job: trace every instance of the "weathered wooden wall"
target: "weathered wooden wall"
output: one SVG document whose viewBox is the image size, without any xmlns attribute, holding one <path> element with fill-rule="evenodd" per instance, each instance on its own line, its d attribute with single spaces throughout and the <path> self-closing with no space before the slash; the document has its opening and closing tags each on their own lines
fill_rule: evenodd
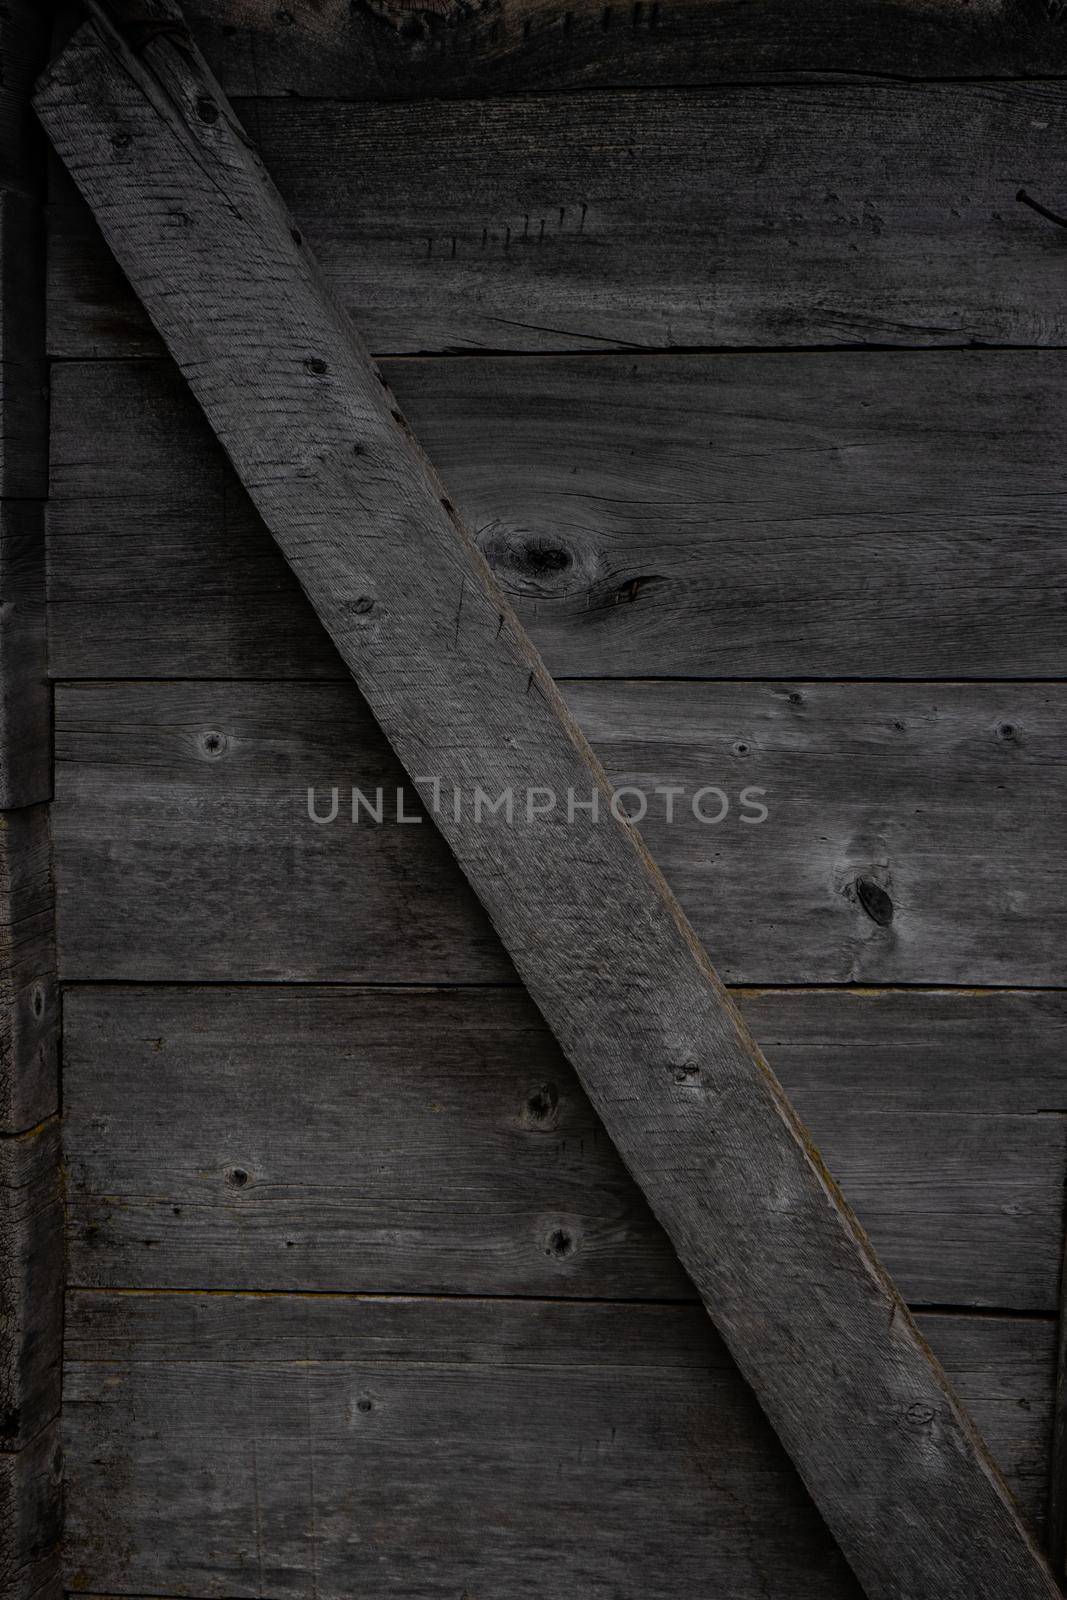
<svg viewBox="0 0 1067 1600">
<path fill-rule="evenodd" d="M 646 826 L 648 841 L 750 1020 L 1042 1535 L 1049 1491 L 1065 1144 L 1063 946 L 1063 230 L 1018 195 L 1063 210 L 1064 38 L 1053 11 L 1016 5 L 427 7 L 201 2 L 192 23 L 339 292 L 388 364 L 388 378 L 614 778 L 765 787 L 766 824 Z M 48 596 L 56 723 L 59 961 L 67 987 L 64 1096 L 70 1272 L 66 1333 L 67 1585 L 84 1593 L 200 1597 L 383 1596 L 855 1595 L 855 1585 L 443 846 L 429 827 L 313 825 L 305 790 L 398 783 L 396 763 L 62 176 L 53 173 L 48 258 L 53 407 Z"/>
<path fill-rule="evenodd" d="M 60 1593 L 59 1555 L 61 1471 L 58 1436 L 63 1244 L 58 1128 L 58 1004 L 53 916 L 54 902 L 48 808 L 52 782 L 51 697 L 46 676 L 44 505 L 48 484 L 48 428 L 43 296 L 43 142 L 32 124 L 27 97 L 46 50 L 45 18 L 37 4 L 14 0 L 0 8 L 0 1595 L 9 1600 Z"/>
</svg>

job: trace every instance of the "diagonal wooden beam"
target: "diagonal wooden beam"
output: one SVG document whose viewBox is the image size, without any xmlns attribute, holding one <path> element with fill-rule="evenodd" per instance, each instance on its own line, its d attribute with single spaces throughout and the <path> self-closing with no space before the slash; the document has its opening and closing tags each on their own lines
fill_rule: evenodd
<svg viewBox="0 0 1067 1600">
<path fill-rule="evenodd" d="M 1048 1600 L 1059 1593 L 986 1450 L 715 976 L 709 961 L 633 827 L 612 817 L 609 783 L 355 333 L 327 294 L 311 254 L 197 53 L 174 30 L 138 29 L 129 45 L 94 6 L 96 19 L 80 31 L 41 84 L 36 105 L 48 131 L 238 472 L 408 771 L 428 796 L 432 778 L 444 799 L 436 819 L 531 991 L 872 1600 Z M 474 790 L 515 796 L 516 815 L 472 815 Z M 548 790 L 558 805 L 536 814 Z"/>
</svg>

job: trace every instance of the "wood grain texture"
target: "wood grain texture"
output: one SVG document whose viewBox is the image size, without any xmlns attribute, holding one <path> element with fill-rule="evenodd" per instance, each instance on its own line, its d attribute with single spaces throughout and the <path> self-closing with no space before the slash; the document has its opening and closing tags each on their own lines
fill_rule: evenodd
<svg viewBox="0 0 1067 1600">
<path fill-rule="evenodd" d="M 1063 671 L 1064 518 L 1067 502 L 1061 419 L 1067 353 L 969 352 L 702 357 L 389 361 L 385 375 L 499 580 L 556 676 L 1055 677 Z M 58 364 L 52 397 L 50 652 L 57 677 L 344 677 L 344 666 L 171 364 L 152 362 Z"/>
<path fill-rule="evenodd" d="M 49 689 L 45 613 L 45 547 L 42 506 L 41 502 L 0 500 L 0 809 L 32 805 L 49 799 L 51 792 L 51 693 Z"/>
<path fill-rule="evenodd" d="M 50 792 L 50 724 L 44 615 L 45 599 L 44 544 L 41 501 L 47 494 L 48 413 L 44 349 L 43 237 L 41 207 L 43 139 L 33 123 L 28 101 L 30 85 L 43 56 L 47 9 L 29 0 L 14 0 L 0 8 L 0 809 L 32 805 L 47 799 Z"/>
<path fill-rule="evenodd" d="M 24 1448 L 59 1413 L 64 1251 L 64 1212 L 61 1185 L 58 1119 L 53 1118 L 25 1134 L 0 1137 L 0 1430 L 0 1452 Z"/>
<path fill-rule="evenodd" d="M 47 494 L 47 391 L 44 361 L 43 310 L 40 287 L 43 270 L 40 205 L 36 197 L 0 185 L 0 493 L 4 498 L 39 499 Z"/>
<path fill-rule="evenodd" d="M 377 1291 L 619 1298 L 692 1298 L 693 1291 L 548 1031 L 523 992 L 167 987 L 68 989 L 65 1006 L 65 1147 L 69 1174 L 70 1282 L 77 1286 Z M 1053 994 L 745 991 L 735 996 L 749 1025 L 771 1044 L 779 1077 L 908 1300 L 1050 1312 L 1057 1309 L 1067 1106 L 1061 1064 L 1067 1040 L 1067 997 Z"/>
<path fill-rule="evenodd" d="M 0 173 L 0 186 L 34 192 L 43 168 L 43 143 L 29 104 L 33 83 L 45 58 L 50 5 L 43 5 L 37 0 L 8 0 L 0 10 Z"/>
<path fill-rule="evenodd" d="M 381 0 L 354 6 L 343 0 L 322 0 L 313 8 L 279 8 L 270 0 L 198 0 L 186 10 L 197 38 L 229 95 L 333 95 L 367 99 L 483 93 L 588 85 L 682 84 L 818 73 L 882 73 L 920 78 L 1067 72 L 1064 36 L 1055 10 L 1006 0 L 971 8 L 949 0 L 925 4 L 762 0 L 752 5 L 680 3 L 604 4 L 599 0 L 557 5 L 508 0 L 499 6 Z"/>
<path fill-rule="evenodd" d="M 74 1293 L 69 1298 L 67 1333 L 68 1587 L 100 1591 L 294 1600 L 309 1593 L 414 1599 L 486 1592 L 534 1600 L 719 1593 L 740 1600 L 858 1600 L 859 1593 L 720 1342 L 697 1309 L 527 1302 Z M 1028 1513 L 1038 1513 L 1046 1460 L 1053 1325 L 1023 1320 L 924 1317 L 920 1324 L 975 1409 Z"/>
<path fill-rule="evenodd" d="M 626 822 L 558 827 L 541 816 L 516 829 L 498 816 L 489 826 L 439 819 L 447 839 L 632 1172 L 870 1598 L 1054 1596 L 1058 1589 L 986 1448 L 754 1046 L 661 876 Z M 89 24 L 52 67 L 35 101 L 41 118 L 235 465 L 410 773 L 433 773 L 447 785 L 610 791 L 600 768 L 365 351 L 323 288 L 300 235 L 234 122 L 222 93 L 190 52 L 159 36 L 135 59 L 108 31 Z"/>
<path fill-rule="evenodd" d="M 46 801 L 51 793 L 51 723 L 46 651 L 43 499 L 47 493 L 47 388 L 44 349 L 42 189 L 44 180 L 43 142 L 29 105 L 30 88 L 43 59 L 51 7 L 36 0 L 10 0 L 0 7 L 0 1600 L 58 1600 L 61 1590 L 58 1555 L 61 1516 L 60 1465 L 54 1422 L 59 1408 L 64 1257 L 58 1132 L 57 1013 L 53 898 Z"/>
<path fill-rule="evenodd" d="M 1054 1381 L 1050 1466 L 1050 1481 L 1047 1520 L 1047 1547 L 1051 1566 L 1062 1582 L 1067 1572 L 1067 1240 L 1065 1243 L 1064 1265 L 1061 1280 L 1056 1369 Z"/>
<path fill-rule="evenodd" d="M 0 1452 L 0 1592 L 6 1600 L 59 1600 L 63 1593 L 60 1547 L 63 1519 L 63 1467 L 58 1423 L 51 1423 L 20 1451 Z"/>
<path fill-rule="evenodd" d="M 1061 767 L 1067 691 L 1055 685 L 569 683 L 566 702 L 618 786 L 637 786 L 649 803 L 641 832 L 699 933 L 713 943 L 729 982 L 1058 984 L 1064 924 L 1065 817 Z M 61 969 L 67 979 L 477 981 L 509 979 L 514 971 L 434 828 L 397 822 L 396 791 L 405 778 L 383 735 L 351 683 L 70 683 L 57 686 L 57 799 L 54 807 Z M 697 821 L 692 799 L 708 785 L 723 789 L 731 809 L 720 824 Z M 382 789 L 382 826 L 350 823 L 353 788 L 373 801 Z M 467 819 L 473 824 L 473 786 L 506 787 L 483 772 L 460 785 Z M 766 822 L 745 824 L 747 790 L 765 790 Z M 337 819 L 318 825 L 308 815 L 309 788 L 319 816 L 328 816 L 337 788 Z M 662 787 L 684 788 L 669 825 Z M 415 789 L 408 784 L 404 815 L 423 815 Z M 702 814 L 716 817 L 723 802 L 706 794 Z M 565 782 L 555 816 L 566 822 Z"/>
<path fill-rule="evenodd" d="M 27 1131 L 56 1111 L 58 1101 L 58 998 L 54 936 L 54 905 L 48 807 L 38 806 L 0 813 L 0 1134 Z"/>
<path fill-rule="evenodd" d="M 1063 187 L 1059 151 L 1067 140 L 1067 86 L 1047 84 L 842 84 L 417 102 L 388 106 L 270 98 L 239 102 L 238 110 L 335 290 L 375 352 L 604 349 L 685 346 L 1067 344 L 1062 284 L 1063 230 L 1017 199 L 1020 189 L 1055 210 Z M 159 346 L 81 206 L 67 203 L 56 185 L 49 243 L 51 349 L 60 357 L 158 352 Z"/>
</svg>

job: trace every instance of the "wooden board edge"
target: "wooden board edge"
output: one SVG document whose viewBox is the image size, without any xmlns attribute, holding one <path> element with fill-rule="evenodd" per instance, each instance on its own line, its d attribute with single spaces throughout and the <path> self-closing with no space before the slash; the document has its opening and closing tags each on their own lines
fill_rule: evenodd
<svg viewBox="0 0 1067 1600">
<path fill-rule="evenodd" d="M 43 282 L 43 146 L 29 110 L 32 81 L 46 54 L 50 8 L 33 0 L 9 0 L 0 23 L 6 65 L 2 107 L 5 152 L 0 187 L 0 785 L 0 1299 L 0 1600 L 41 1600 L 62 1593 L 59 1565 L 62 1503 L 59 1428 L 64 1243 L 58 1110 L 58 1006 L 54 934 L 54 903 L 48 806 L 52 785 L 51 693 L 47 678 L 44 529 L 48 478 L 48 415 Z"/>
<path fill-rule="evenodd" d="M 60 1397 L 64 1236 L 64 1212 L 57 1117 L 24 1134 L 0 1140 L 0 1290 L 4 1304 L 3 1337 L 0 1341 L 0 1452 L 17 1452 L 27 1447 L 58 1414 Z"/>
<path fill-rule="evenodd" d="M 14 1453 L 0 1453 L 0 1597 L 4 1600 L 58 1600 L 63 1591 L 60 1564 L 60 1548 L 62 1513 L 62 1463 L 58 1423 L 52 1423 L 24 1448 Z"/>
<path fill-rule="evenodd" d="M 1047 1543 L 1051 1567 L 1062 1584 L 1067 1578 L 1067 1234 L 1065 1234 L 1063 1260 L 1061 1270 L 1060 1302 L 1054 1399 L 1047 1526 Z"/>
</svg>

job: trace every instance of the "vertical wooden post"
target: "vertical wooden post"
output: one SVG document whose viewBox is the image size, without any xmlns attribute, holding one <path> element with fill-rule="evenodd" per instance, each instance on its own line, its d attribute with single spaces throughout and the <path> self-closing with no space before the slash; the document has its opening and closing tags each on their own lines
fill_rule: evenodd
<svg viewBox="0 0 1067 1600">
<path fill-rule="evenodd" d="M 59 1592 L 60 1472 L 58 1437 L 63 1240 L 58 1127 L 58 1025 L 48 804 L 51 792 L 50 694 L 47 679 L 45 611 L 44 505 L 47 494 L 47 393 L 45 368 L 42 240 L 43 150 L 28 106 L 32 83 L 47 54 L 49 9 L 35 0 L 11 0 L 0 11 L 0 458 L 0 1597 L 4 1600 L 40 1600 Z"/>
</svg>

